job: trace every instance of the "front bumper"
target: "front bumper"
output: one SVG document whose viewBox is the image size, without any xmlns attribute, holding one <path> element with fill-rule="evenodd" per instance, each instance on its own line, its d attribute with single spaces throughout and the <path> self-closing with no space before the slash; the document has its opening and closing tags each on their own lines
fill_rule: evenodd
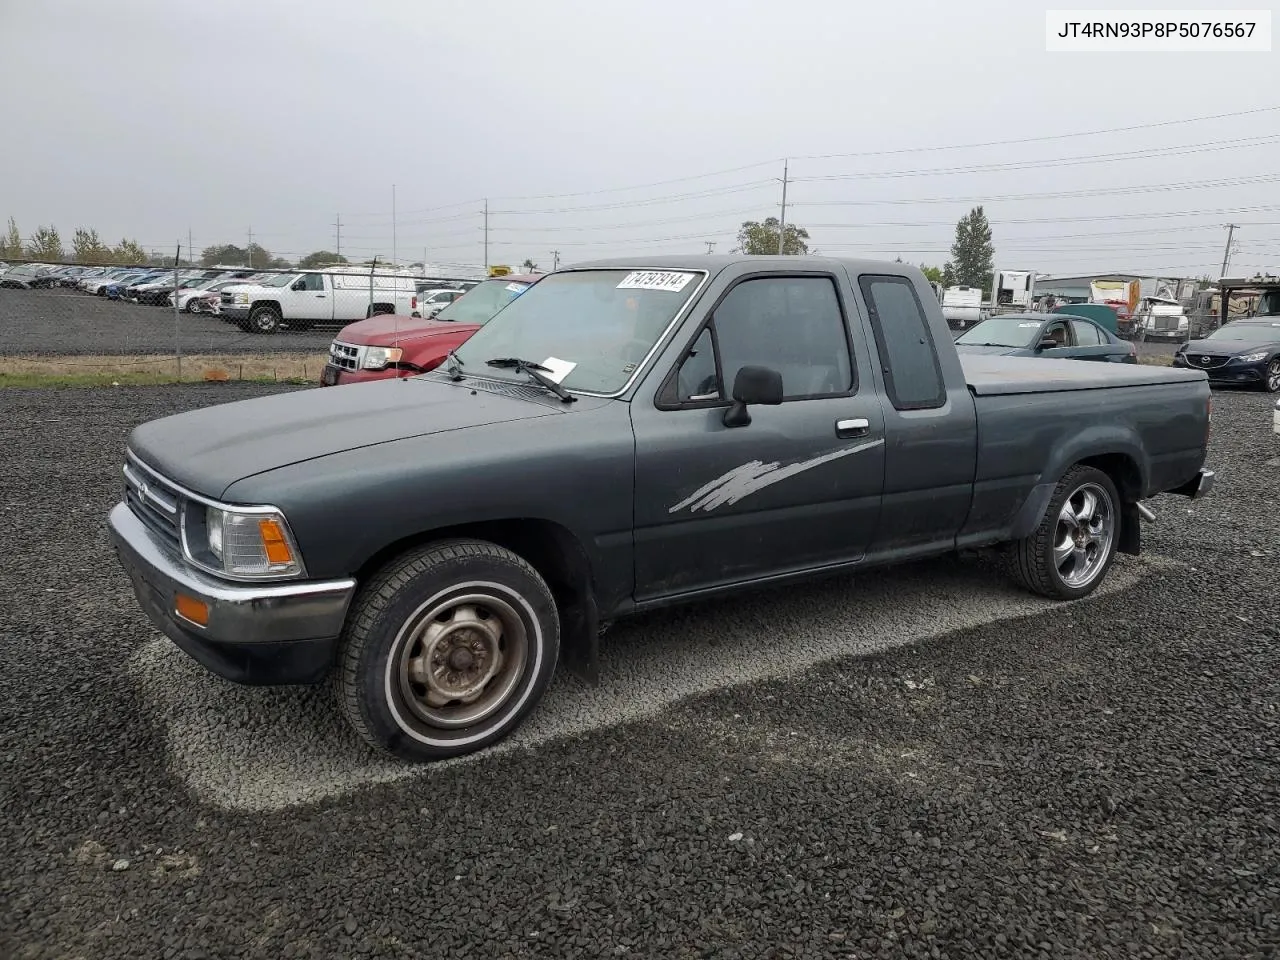
<svg viewBox="0 0 1280 960">
<path fill-rule="evenodd" d="M 1207 368 L 1188 362 L 1183 354 L 1176 354 L 1173 359 L 1172 366 L 1184 369 L 1202 370 L 1212 383 L 1227 384 L 1255 385 L 1265 381 L 1266 369 L 1266 361 L 1251 363 L 1242 363 L 1232 359 L 1219 366 Z"/>
<path fill-rule="evenodd" d="M 219 314 L 224 318 L 231 321 L 243 321 L 248 319 L 250 309 L 250 305 L 230 304 L 219 302 Z"/>
<path fill-rule="evenodd" d="M 151 532 L 123 502 L 109 512 L 109 529 L 118 556 L 142 608 L 157 628 L 201 665 L 230 681 L 251 685 L 306 684 L 320 681 L 330 668 L 356 584 L 354 579 L 285 583 L 243 584 L 222 581 L 188 567 L 167 543 Z M 175 609 L 179 593 L 208 607 L 207 623 L 202 626 L 181 616 Z"/>
<path fill-rule="evenodd" d="M 328 362 L 322 370 L 320 382 L 321 386 L 329 386 L 371 382 L 389 379 L 405 375 L 404 371 L 394 366 L 390 366 L 381 370 L 359 369 L 354 370 L 338 366 Z"/>
</svg>

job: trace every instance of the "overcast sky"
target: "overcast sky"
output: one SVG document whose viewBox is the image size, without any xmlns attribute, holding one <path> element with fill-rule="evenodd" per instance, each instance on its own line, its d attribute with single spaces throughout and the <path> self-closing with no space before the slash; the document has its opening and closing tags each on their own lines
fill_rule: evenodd
<svg viewBox="0 0 1280 960">
<path fill-rule="evenodd" d="M 1007 2 L 681 0 L 496 2 L 492 0 L 218 0 L 198 5 L 174 0 L 0 0 L 0 73 L 5 81 L 0 217 L 14 216 L 24 236 L 51 222 L 67 242 L 78 225 L 166 250 L 191 231 L 195 247 L 253 239 L 288 258 L 336 246 L 334 219 L 341 214 L 344 255 L 393 255 L 392 195 L 395 184 L 395 254 L 401 261 L 483 264 L 483 199 L 489 197 L 489 262 L 542 265 L 641 252 L 727 252 L 740 221 L 778 214 L 784 157 L 789 157 L 788 220 L 807 226 L 819 251 L 943 263 L 958 217 L 983 202 L 993 223 L 999 266 L 1048 272 L 1131 270 L 1195 275 L 1217 272 L 1229 220 L 1241 225 L 1233 268 L 1280 267 L 1280 108 L 1280 77 L 1280 54 L 1046 54 L 1043 5 Z M 926 149 L 1097 131 L 1252 110 L 1248 115 L 1094 135 L 962 149 Z M 1064 157 L 1132 156 L 1062 165 Z"/>
</svg>

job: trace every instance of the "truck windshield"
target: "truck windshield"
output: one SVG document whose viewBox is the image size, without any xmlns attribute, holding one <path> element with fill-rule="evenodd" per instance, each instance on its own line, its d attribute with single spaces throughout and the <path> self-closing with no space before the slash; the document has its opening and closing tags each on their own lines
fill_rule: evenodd
<svg viewBox="0 0 1280 960">
<path fill-rule="evenodd" d="M 435 319 L 467 324 L 485 324 L 509 303 L 528 288 L 529 284 L 497 278 L 484 281 L 436 315 Z"/>
<path fill-rule="evenodd" d="M 956 344 L 1001 346 L 1008 347 L 1024 347 L 1032 345 L 1036 334 L 1042 325 L 1041 321 L 1010 317 L 993 317 L 971 328 L 955 339 Z"/>
<path fill-rule="evenodd" d="M 288 274 L 280 274 L 258 282 L 258 285 L 265 287 L 282 287 L 287 285 L 294 279 L 296 275 Z"/>
<path fill-rule="evenodd" d="M 489 359 L 515 357 L 541 364 L 551 371 L 550 375 L 568 389 L 608 394 L 622 388 L 698 287 L 698 273 L 688 271 L 581 270 L 549 275 L 513 301 L 455 351 L 466 373 L 497 379 L 525 379 L 514 372 L 485 366 Z M 446 309 L 451 311 L 474 295 L 479 288 Z"/>
<path fill-rule="evenodd" d="M 1269 317 L 1280 316 L 1280 289 L 1271 289 L 1263 292 L 1260 298 L 1256 315 Z"/>
</svg>

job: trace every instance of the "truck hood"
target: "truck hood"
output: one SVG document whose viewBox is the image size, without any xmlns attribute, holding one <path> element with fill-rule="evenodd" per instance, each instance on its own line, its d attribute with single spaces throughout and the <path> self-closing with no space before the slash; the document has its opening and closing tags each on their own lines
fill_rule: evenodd
<svg viewBox="0 0 1280 960">
<path fill-rule="evenodd" d="M 387 314 L 383 314 L 349 324 L 341 330 L 335 339 L 345 343 L 356 345 L 390 346 L 397 342 L 425 339 L 440 336 L 452 336 L 469 335 L 479 329 L 479 324 L 466 324 L 448 321 L 439 321 Z"/>
<path fill-rule="evenodd" d="M 151 421 L 134 428 L 128 446 L 136 456 L 165 476 L 198 493 L 217 499 L 235 481 L 266 471 L 338 453 L 393 441 L 500 423 L 566 414 L 569 406 L 518 385 L 473 391 L 467 381 L 456 384 L 438 379 L 417 377 L 351 384 L 335 388 L 316 388 L 212 406 Z M 583 397 L 572 408 L 597 405 Z"/>
</svg>

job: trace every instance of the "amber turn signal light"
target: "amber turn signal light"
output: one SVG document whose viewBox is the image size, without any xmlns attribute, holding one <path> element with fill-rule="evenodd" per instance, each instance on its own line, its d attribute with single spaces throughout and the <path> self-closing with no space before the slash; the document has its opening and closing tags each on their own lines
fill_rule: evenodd
<svg viewBox="0 0 1280 960">
<path fill-rule="evenodd" d="M 261 519 L 259 523 L 259 529 L 268 561 L 273 564 L 291 564 L 294 559 L 283 530 L 279 522 L 273 519 Z"/>
</svg>

